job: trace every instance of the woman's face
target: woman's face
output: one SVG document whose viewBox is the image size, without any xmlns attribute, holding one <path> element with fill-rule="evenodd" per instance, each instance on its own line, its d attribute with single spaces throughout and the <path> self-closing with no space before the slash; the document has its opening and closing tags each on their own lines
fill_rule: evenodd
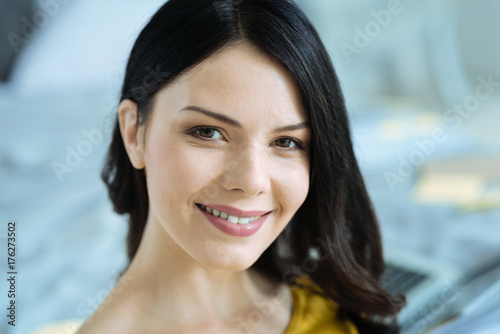
<svg viewBox="0 0 500 334">
<path fill-rule="evenodd" d="M 293 78 L 284 68 L 249 45 L 245 44 L 228 48 L 221 53 L 206 60 L 157 94 L 151 117 L 146 128 L 144 145 L 141 153 L 146 172 L 150 207 L 148 224 L 158 224 L 165 233 L 165 247 L 173 247 L 209 268 L 240 270 L 250 267 L 282 231 L 305 200 L 309 187 L 310 164 L 309 160 L 310 130 L 298 88 Z M 225 218 L 217 218 L 203 210 L 204 206 L 230 214 Z M 252 217 L 265 214 L 251 223 Z"/>
</svg>

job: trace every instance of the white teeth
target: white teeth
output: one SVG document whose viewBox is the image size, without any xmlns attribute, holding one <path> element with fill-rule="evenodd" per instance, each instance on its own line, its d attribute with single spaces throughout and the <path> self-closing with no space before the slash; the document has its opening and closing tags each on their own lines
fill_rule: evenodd
<svg viewBox="0 0 500 334">
<path fill-rule="evenodd" d="M 239 218 L 239 219 L 238 223 L 241 224 L 248 224 L 250 222 L 250 218 Z"/>
<path fill-rule="evenodd" d="M 220 217 L 227 220 L 228 221 L 235 224 L 240 224 L 245 225 L 243 224 L 248 224 L 260 218 L 262 216 L 246 218 L 241 218 L 236 216 L 228 215 L 227 213 L 219 211 L 203 205 L 200 205 L 201 208 L 207 212 L 215 216 Z"/>
</svg>

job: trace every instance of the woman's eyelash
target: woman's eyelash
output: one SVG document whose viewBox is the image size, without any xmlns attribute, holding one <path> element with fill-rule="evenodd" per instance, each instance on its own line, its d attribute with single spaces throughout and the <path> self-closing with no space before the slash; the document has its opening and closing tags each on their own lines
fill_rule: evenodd
<svg viewBox="0 0 500 334">
<path fill-rule="evenodd" d="M 187 131 L 186 133 L 193 136 L 206 140 L 211 140 L 211 139 L 200 135 L 200 131 L 203 130 L 213 130 L 217 132 L 223 137 L 222 132 L 221 130 L 215 127 L 199 126 Z M 276 138 L 275 142 L 284 140 L 288 140 L 296 145 L 297 149 L 304 150 L 305 150 L 303 143 L 299 140 L 295 138 L 291 137 L 282 137 L 277 139 Z M 286 150 L 293 150 L 294 148 L 279 147 Z"/>
<path fill-rule="evenodd" d="M 200 126 L 187 131 L 187 134 L 195 136 L 203 139 L 210 140 L 209 138 L 201 136 L 199 132 L 201 130 L 214 130 L 220 133 L 222 137 L 222 133 L 218 128 L 212 127 Z"/>
<path fill-rule="evenodd" d="M 294 143 L 298 149 L 303 150 L 304 150 L 304 146 L 301 141 L 295 138 L 291 137 L 283 137 L 279 138 L 275 141 L 288 140 Z M 285 148 L 283 149 L 287 149 L 289 148 Z M 292 147 L 291 149 L 293 149 Z"/>
</svg>

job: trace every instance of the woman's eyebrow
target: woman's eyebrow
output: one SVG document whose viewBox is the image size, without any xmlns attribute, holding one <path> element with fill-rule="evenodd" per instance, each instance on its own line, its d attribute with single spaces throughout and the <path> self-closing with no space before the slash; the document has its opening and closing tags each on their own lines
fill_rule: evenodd
<svg viewBox="0 0 500 334">
<path fill-rule="evenodd" d="M 198 112 L 215 119 L 239 128 L 242 128 L 242 125 L 237 121 L 229 117 L 209 110 L 196 106 L 187 106 L 178 111 L 193 111 Z M 277 128 L 272 131 L 274 132 L 280 132 L 291 131 L 306 128 L 310 128 L 310 122 L 301 122 L 301 123 L 289 125 L 282 127 Z"/>
</svg>

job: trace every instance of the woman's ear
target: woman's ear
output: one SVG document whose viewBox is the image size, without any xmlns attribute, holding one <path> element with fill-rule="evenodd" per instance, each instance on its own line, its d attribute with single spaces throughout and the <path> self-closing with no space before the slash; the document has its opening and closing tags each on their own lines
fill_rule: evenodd
<svg viewBox="0 0 500 334">
<path fill-rule="evenodd" d="M 143 126 L 139 126 L 137 122 L 137 104 L 131 100 L 125 99 L 120 103 L 118 111 L 119 122 L 121 134 L 128 156 L 134 168 L 141 169 L 145 167 L 143 137 Z"/>
</svg>

